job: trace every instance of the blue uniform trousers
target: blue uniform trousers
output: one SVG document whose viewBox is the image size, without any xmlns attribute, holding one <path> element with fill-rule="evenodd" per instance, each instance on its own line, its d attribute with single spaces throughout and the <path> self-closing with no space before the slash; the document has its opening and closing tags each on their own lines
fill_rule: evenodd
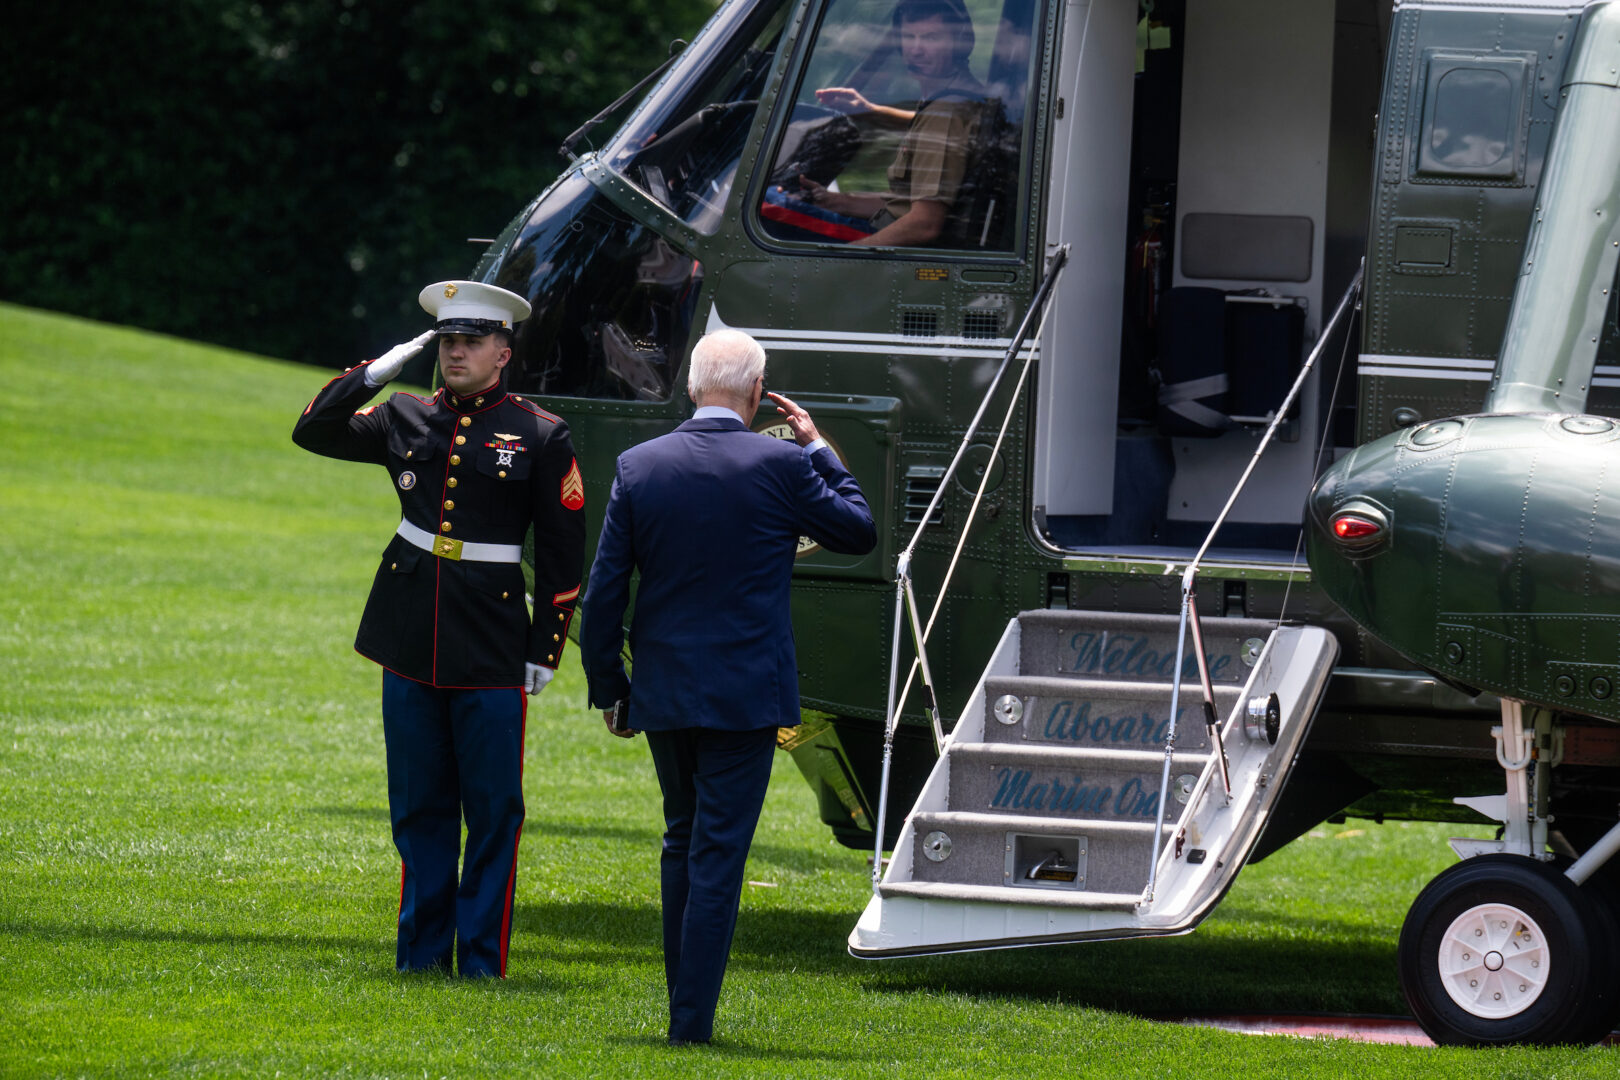
<svg viewBox="0 0 1620 1080">
<path fill-rule="evenodd" d="M 736 922 L 746 859 L 767 788 L 775 745 L 776 727 L 740 731 L 694 728 L 645 732 L 661 786 L 666 827 L 660 864 L 664 952 L 670 1007 L 669 1039 L 702 1042 L 711 1038 L 716 1007 Z"/>
<path fill-rule="evenodd" d="M 456 970 L 463 976 L 505 976 L 518 848 L 525 811 L 522 795 L 522 759 L 527 699 L 519 688 L 471 689 L 436 688 L 384 670 L 383 711 L 392 835 L 402 860 L 396 964 L 399 970 L 449 969 L 454 946 Z M 457 871 L 463 817 L 467 828 L 465 856 L 458 887 Z"/>
</svg>

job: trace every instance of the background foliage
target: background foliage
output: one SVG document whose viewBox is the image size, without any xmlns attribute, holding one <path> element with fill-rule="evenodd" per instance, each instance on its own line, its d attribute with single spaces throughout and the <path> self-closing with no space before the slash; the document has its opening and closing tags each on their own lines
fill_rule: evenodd
<svg viewBox="0 0 1620 1080">
<path fill-rule="evenodd" d="M 714 7 L 713 0 L 416 0 L 286 0 L 139 0 L 125 5 L 42 4 L 11 24 L 0 124 L 7 208 L 0 218 L 0 298 L 336 367 L 373 355 L 424 326 L 414 295 L 427 282 L 467 274 L 481 250 L 466 238 L 491 237 L 561 170 L 561 139 L 662 60 L 672 37 L 689 38 Z"/>
</svg>

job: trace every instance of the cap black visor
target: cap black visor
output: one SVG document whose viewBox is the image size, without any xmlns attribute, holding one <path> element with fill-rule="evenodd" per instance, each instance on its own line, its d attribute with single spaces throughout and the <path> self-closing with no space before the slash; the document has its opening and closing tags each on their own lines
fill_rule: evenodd
<svg viewBox="0 0 1620 1080">
<path fill-rule="evenodd" d="M 484 336 L 497 331 L 511 332 L 511 327 L 497 320 L 479 319 L 451 319 L 438 322 L 435 327 L 436 334 L 460 334 L 472 336 Z"/>
</svg>

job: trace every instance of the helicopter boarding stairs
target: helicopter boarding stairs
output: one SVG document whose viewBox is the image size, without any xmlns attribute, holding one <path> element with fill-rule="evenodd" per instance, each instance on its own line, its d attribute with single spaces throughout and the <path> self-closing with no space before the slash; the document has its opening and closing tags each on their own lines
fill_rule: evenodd
<svg viewBox="0 0 1620 1080">
<path fill-rule="evenodd" d="M 1187 652 L 1180 695 L 1173 685 L 1178 629 L 1177 617 L 1040 609 L 1012 619 L 899 835 L 889 866 L 848 942 L 853 955 L 875 957 L 1186 933 L 1209 913 L 1235 878 L 1266 823 L 1325 688 L 1338 650 L 1334 637 L 1322 628 L 1240 619 L 1204 619 L 1202 637 L 1232 788 L 1228 797 L 1218 749 L 1205 722 L 1195 656 Z M 1169 725 L 1172 696 L 1180 697 L 1174 738 Z"/>
<path fill-rule="evenodd" d="M 1279 406 L 1203 544 L 1182 567 L 1180 615 L 1056 610 L 1024 611 L 1010 622 L 950 735 L 943 732 L 927 659 L 927 637 L 911 578 L 911 554 L 1038 311 L 1044 328 L 1047 300 L 1069 257 L 1066 245 L 1053 252 L 1047 273 L 922 520 L 897 564 L 889 704 L 876 834 L 882 844 L 894 732 L 903 708 L 899 662 L 902 628 L 909 627 L 940 755 L 901 830 L 885 873 L 874 851 L 874 893 L 848 941 L 854 956 L 884 957 L 1078 941 L 1173 935 L 1190 931 L 1215 907 L 1253 850 L 1284 787 L 1330 678 L 1339 644 L 1325 628 L 1246 619 L 1200 617 L 1195 599 L 1199 564 L 1361 286 L 1359 269 Z M 1034 352 L 1026 360 L 992 450 L 999 454 Z M 984 494 L 987 469 L 956 543 L 958 556 Z"/>
</svg>

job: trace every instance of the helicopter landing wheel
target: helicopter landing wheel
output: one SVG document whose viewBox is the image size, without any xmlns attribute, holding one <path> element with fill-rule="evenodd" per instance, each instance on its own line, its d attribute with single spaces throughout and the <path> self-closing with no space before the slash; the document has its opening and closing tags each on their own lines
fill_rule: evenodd
<svg viewBox="0 0 1620 1080">
<path fill-rule="evenodd" d="M 1592 1041 L 1599 1019 L 1596 1008 L 1610 999 L 1604 991 L 1615 946 L 1611 919 L 1557 869 L 1521 855 L 1486 855 L 1468 859 L 1435 877 L 1413 903 L 1399 935 L 1398 962 L 1403 993 L 1421 1028 L 1440 1045 L 1551 1044 Z"/>
</svg>

